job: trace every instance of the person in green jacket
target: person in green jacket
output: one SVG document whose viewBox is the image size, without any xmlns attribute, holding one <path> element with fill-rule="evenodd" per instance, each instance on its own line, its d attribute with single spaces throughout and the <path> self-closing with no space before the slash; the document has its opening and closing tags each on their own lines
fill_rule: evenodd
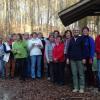
<svg viewBox="0 0 100 100">
<path fill-rule="evenodd" d="M 16 59 L 15 66 L 16 66 L 15 70 L 15 74 L 19 75 L 21 80 L 24 80 L 25 82 L 25 75 L 26 77 L 25 73 L 26 65 L 27 67 L 26 59 L 28 55 L 27 52 L 27 45 L 25 41 L 24 42 L 23 38 L 21 34 L 18 34 L 16 38 L 18 39 L 13 43 L 12 48 L 12 50 L 14 55 L 15 61 Z"/>
</svg>

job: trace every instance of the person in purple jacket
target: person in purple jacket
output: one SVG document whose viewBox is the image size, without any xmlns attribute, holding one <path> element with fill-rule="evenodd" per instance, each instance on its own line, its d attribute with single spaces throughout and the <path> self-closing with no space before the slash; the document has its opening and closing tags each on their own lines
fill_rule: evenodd
<svg viewBox="0 0 100 100">
<path fill-rule="evenodd" d="M 94 80 L 94 75 L 92 69 L 93 60 L 95 51 L 95 44 L 94 39 L 90 36 L 89 35 L 89 28 L 87 27 L 83 27 L 82 32 L 82 40 L 83 54 L 83 60 L 82 61 L 86 69 L 85 70 L 86 74 L 85 72 L 86 77 L 85 75 L 86 79 L 86 85 L 89 86 L 94 86 L 93 82 L 94 84 L 93 80 L 94 82 L 93 78 Z"/>
</svg>

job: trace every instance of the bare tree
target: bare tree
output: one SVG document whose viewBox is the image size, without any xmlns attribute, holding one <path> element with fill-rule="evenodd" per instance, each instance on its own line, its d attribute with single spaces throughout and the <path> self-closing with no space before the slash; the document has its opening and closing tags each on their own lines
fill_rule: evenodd
<svg viewBox="0 0 100 100">
<path fill-rule="evenodd" d="M 97 26 L 97 34 L 100 34 L 100 16 L 97 16 L 96 22 Z"/>
</svg>

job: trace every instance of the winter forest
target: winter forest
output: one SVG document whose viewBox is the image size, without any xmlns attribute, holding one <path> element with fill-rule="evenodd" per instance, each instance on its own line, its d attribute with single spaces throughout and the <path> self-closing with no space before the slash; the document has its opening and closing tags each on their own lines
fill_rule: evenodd
<svg viewBox="0 0 100 100">
<path fill-rule="evenodd" d="M 69 28 L 73 28 L 76 24 L 80 26 L 81 28 L 84 25 L 88 25 L 90 27 L 91 31 L 92 34 L 97 33 L 99 33 L 100 20 L 99 22 L 100 17 L 95 16 L 89 17 L 87 17 L 69 26 L 65 27 L 64 27 L 59 18 L 58 13 L 60 11 L 76 3 L 77 2 L 79 2 L 79 0 L 0 0 L 0 34 L 4 33 L 5 34 L 16 33 L 21 32 L 25 33 L 26 32 L 39 31 L 43 32 L 45 34 L 56 29 L 60 29 L 58 30 L 62 32 L 66 29 Z"/>
</svg>

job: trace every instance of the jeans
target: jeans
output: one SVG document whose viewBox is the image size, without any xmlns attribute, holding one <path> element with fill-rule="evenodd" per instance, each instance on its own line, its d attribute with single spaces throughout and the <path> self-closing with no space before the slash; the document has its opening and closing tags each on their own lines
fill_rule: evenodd
<svg viewBox="0 0 100 100">
<path fill-rule="evenodd" d="M 43 54 L 41 60 L 41 74 L 42 78 L 44 74 L 44 56 L 43 55 L 45 54 Z"/>
<path fill-rule="evenodd" d="M 0 74 L 3 79 L 5 76 L 5 62 L 2 60 L 0 60 Z"/>
<path fill-rule="evenodd" d="M 99 84 L 98 82 L 99 85 L 99 89 L 100 87 L 100 59 L 97 60 L 98 74 L 98 78 Z"/>
<path fill-rule="evenodd" d="M 33 79 L 37 77 L 36 76 L 39 78 L 41 78 L 41 62 L 42 56 L 40 55 L 34 55 L 32 56 L 31 57 L 31 76 Z M 37 71 L 36 72 L 36 70 L 37 70 Z"/>
<path fill-rule="evenodd" d="M 2 74 L 3 65 L 3 61 L 1 59 L 0 61 L 0 74 Z"/>
<path fill-rule="evenodd" d="M 84 67 L 81 61 L 78 60 L 78 61 L 71 60 L 71 67 L 73 78 L 73 84 L 75 89 L 84 89 L 85 85 L 85 81 L 84 72 Z"/>
</svg>

